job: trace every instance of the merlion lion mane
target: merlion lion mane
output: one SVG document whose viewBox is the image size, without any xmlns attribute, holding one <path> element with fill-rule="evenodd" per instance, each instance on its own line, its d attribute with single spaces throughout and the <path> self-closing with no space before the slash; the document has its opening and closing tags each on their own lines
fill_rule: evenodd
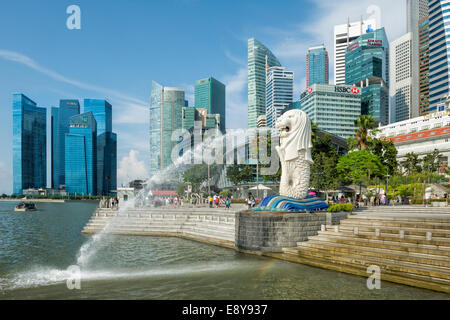
<svg viewBox="0 0 450 320">
<path fill-rule="evenodd" d="M 311 137 L 311 123 L 309 118 L 305 112 L 300 110 L 289 110 L 276 120 L 276 127 L 280 132 L 280 146 L 275 147 L 280 157 L 282 173 L 280 183 L 280 195 L 295 198 L 305 198 L 308 192 L 310 176 L 310 167 L 313 162 L 311 155 L 312 144 Z"/>
</svg>

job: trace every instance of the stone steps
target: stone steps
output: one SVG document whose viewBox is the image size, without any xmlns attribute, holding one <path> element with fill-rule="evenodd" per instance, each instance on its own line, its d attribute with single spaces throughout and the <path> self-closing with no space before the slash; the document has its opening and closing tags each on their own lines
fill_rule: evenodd
<svg viewBox="0 0 450 320">
<path fill-rule="evenodd" d="M 381 277 L 385 272 L 387 273 L 402 277 L 407 277 L 420 280 L 426 280 L 431 281 L 448 286 L 450 290 L 450 272 L 441 268 L 433 266 L 433 268 L 426 267 L 414 263 L 400 262 L 397 260 L 382 258 L 376 258 L 355 254 L 348 254 L 350 255 L 312 248 L 302 247 L 298 247 L 285 252 L 288 253 L 306 258 L 311 258 L 343 265 L 352 266 L 356 266 L 367 269 L 370 265 L 375 265 L 381 267 Z"/>
<path fill-rule="evenodd" d="M 369 265 L 376 265 L 381 268 L 381 279 L 450 293 L 450 215 L 447 219 L 440 216 L 436 219 L 427 217 L 369 216 L 356 215 L 342 221 L 340 226 L 325 226 L 316 236 L 308 237 L 308 241 L 297 243 L 297 247 L 283 249 L 283 256 L 287 259 L 340 271 L 367 276 L 366 270 Z"/>
<path fill-rule="evenodd" d="M 356 227 L 358 230 L 358 232 L 375 233 L 377 229 L 384 234 L 393 234 L 400 235 L 401 231 L 406 235 L 411 235 L 422 236 L 426 237 L 427 233 L 431 233 L 431 237 L 446 238 L 450 238 L 450 230 L 442 229 L 434 229 L 416 228 L 396 227 L 379 225 L 375 226 L 367 226 L 357 223 L 353 224 L 351 223 L 347 223 L 339 226 L 339 231 L 350 233 L 354 233 Z"/>
<path fill-rule="evenodd" d="M 450 223 L 441 222 L 437 222 L 405 221 L 389 221 L 381 222 L 380 220 L 368 219 L 355 219 L 355 221 L 351 220 L 342 220 L 341 224 L 342 226 L 347 225 L 353 225 L 358 224 L 362 226 L 386 226 L 399 227 L 414 228 L 425 227 L 429 229 L 445 229 L 450 230 Z"/>
<path fill-rule="evenodd" d="M 301 246 L 327 250 L 334 253 L 351 254 L 357 254 L 370 257 L 382 257 L 390 259 L 394 259 L 401 257 L 403 261 L 417 263 L 425 265 L 429 264 L 434 266 L 445 267 L 450 273 L 450 260 L 448 256 L 437 254 L 432 255 L 430 254 L 423 254 L 411 252 L 404 252 L 384 248 L 370 247 L 359 247 L 348 244 L 338 243 L 326 238 L 315 238 L 301 244 Z"/>
<path fill-rule="evenodd" d="M 423 244 L 383 240 L 376 238 L 367 238 L 355 237 L 352 235 L 347 235 L 340 233 L 331 232 L 325 231 L 327 232 L 319 232 L 319 235 L 314 239 L 320 239 L 324 241 L 328 241 L 331 240 L 332 242 L 346 244 L 354 246 L 370 247 L 400 251 L 401 252 L 408 252 L 421 254 L 440 255 L 450 257 L 450 246 L 443 246 L 428 244 Z M 297 245 L 301 245 L 300 241 Z"/>
<path fill-rule="evenodd" d="M 194 238 L 211 243 L 215 244 L 224 242 L 226 246 L 234 246 L 235 236 L 235 214 L 231 211 L 227 211 L 221 212 L 216 210 L 212 213 L 209 209 L 201 210 L 196 209 L 185 212 L 171 209 L 146 211 L 147 210 L 130 210 L 125 213 L 121 212 L 113 211 L 109 209 L 98 209 L 93 215 L 86 225 L 82 232 L 89 234 L 97 233 L 103 230 L 107 225 L 107 232 L 112 234 L 131 235 L 179 236 L 189 238 Z"/>
</svg>

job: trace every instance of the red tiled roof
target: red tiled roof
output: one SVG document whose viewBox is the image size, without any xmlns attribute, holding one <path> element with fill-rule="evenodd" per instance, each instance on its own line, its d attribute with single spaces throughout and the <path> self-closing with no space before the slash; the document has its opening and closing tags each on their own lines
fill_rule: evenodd
<svg viewBox="0 0 450 320">
<path fill-rule="evenodd" d="M 176 196 L 177 194 L 177 192 L 172 190 L 152 190 L 152 195 L 157 196 Z"/>
<path fill-rule="evenodd" d="M 383 138 L 386 140 L 390 140 L 394 142 L 394 144 L 397 143 L 404 142 L 432 137 L 437 136 L 450 134 L 450 126 L 447 126 L 447 127 L 431 129 L 430 130 L 422 131 L 391 137 Z"/>
</svg>

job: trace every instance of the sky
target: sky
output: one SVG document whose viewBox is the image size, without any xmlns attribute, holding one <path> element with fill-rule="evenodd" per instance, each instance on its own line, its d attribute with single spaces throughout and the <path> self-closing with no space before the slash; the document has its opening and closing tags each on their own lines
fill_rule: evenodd
<svg viewBox="0 0 450 320">
<path fill-rule="evenodd" d="M 212 76 L 226 85 L 226 128 L 247 128 L 247 39 L 254 37 L 266 45 L 286 68 L 295 72 L 294 96 L 297 101 L 306 82 L 305 58 L 308 47 L 324 43 L 330 55 L 330 83 L 333 83 L 333 25 L 346 23 L 348 16 L 352 22 L 375 16 L 380 26 L 385 27 L 389 42 L 406 33 L 406 0 L 270 0 L 46 0 L 34 1 L 17 0 L 11 1 L 3 0 L 0 6 L 0 193 L 12 193 L 12 93 L 23 93 L 42 107 L 59 106 L 59 99 L 80 99 L 81 105 L 85 98 L 107 99 L 113 106 L 113 131 L 118 134 L 118 185 L 134 179 L 146 177 L 148 161 L 148 112 L 152 79 L 165 86 L 184 88 L 189 105 L 194 105 L 194 84 L 196 80 Z M 69 30 L 65 23 L 70 16 L 65 10 L 71 5 L 78 5 L 81 10 L 81 30 Z M 50 139 L 47 143 L 48 173 L 50 177 Z"/>
</svg>

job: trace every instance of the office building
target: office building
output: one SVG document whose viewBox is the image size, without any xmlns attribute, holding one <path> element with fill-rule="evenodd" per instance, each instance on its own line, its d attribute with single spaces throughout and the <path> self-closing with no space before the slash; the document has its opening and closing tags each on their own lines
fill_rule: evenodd
<svg viewBox="0 0 450 320">
<path fill-rule="evenodd" d="M 183 123 L 183 118 L 182 111 L 185 106 L 185 95 L 184 90 L 178 88 L 168 87 L 164 87 L 154 81 L 152 83 L 150 110 L 149 132 L 150 136 L 150 162 L 149 171 L 150 177 L 156 174 L 165 168 L 169 167 L 172 164 L 171 155 L 173 148 L 177 142 L 172 140 L 172 133 L 178 129 L 182 129 Z"/>
<path fill-rule="evenodd" d="M 281 114 L 281 112 L 293 102 L 293 95 L 294 75 L 294 71 L 287 71 L 284 67 L 280 67 L 271 67 L 267 68 L 266 81 L 266 121 L 267 127 L 273 128 L 277 119 Z"/>
<path fill-rule="evenodd" d="M 420 44 L 421 32 L 421 27 L 420 22 L 428 16 L 428 0 L 407 0 L 407 33 L 411 33 L 411 38 L 410 67 L 412 76 L 411 87 L 411 97 L 412 105 L 410 111 L 409 118 L 414 118 L 419 116 L 420 112 L 420 66 L 421 46 L 423 46 L 423 38 L 422 40 L 422 44 Z"/>
<path fill-rule="evenodd" d="M 347 48 L 346 57 L 346 83 L 361 88 L 361 113 L 371 115 L 378 121 L 384 125 L 389 124 L 389 46 L 384 27 L 371 32 L 364 34 L 351 43 Z"/>
<path fill-rule="evenodd" d="M 248 128 L 257 128 L 257 118 L 261 115 L 265 114 L 266 110 L 266 68 L 276 66 L 281 66 L 281 64 L 272 52 L 260 42 L 253 38 L 248 40 Z"/>
<path fill-rule="evenodd" d="M 397 159 L 400 163 L 405 160 L 408 153 L 415 153 L 421 158 L 437 149 L 442 156 L 439 158 L 440 166 L 439 173 L 444 174 L 447 167 L 450 155 L 450 110 L 448 109 L 440 112 L 436 112 L 410 119 L 379 127 L 379 131 L 376 134 L 377 138 L 389 140 L 393 142 L 398 152 Z"/>
<path fill-rule="evenodd" d="M 96 142 L 97 150 L 97 194 L 108 196 L 111 192 L 117 188 L 117 135 L 112 130 L 112 105 L 105 100 L 97 99 L 84 99 L 84 112 L 92 112 L 97 124 L 97 138 Z"/>
<path fill-rule="evenodd" d="M 324 45 L 320 46 L 310 47 L 307 53 L 306 58 L 306 86 L 308 87 L 315 83 L 322 84 L 329 84 L 329 60 L 328 53 Z"/>
<path fill-rule="evenodd" d="M 212 77 L 208 78 L 202 79 L 195 82 L 195 102 L 194 104 L 196 108 L 200 108 L 207 109 L 208 114 L 220 114 L 220 129 L 222 133 L 225 133 L 226 118 L 225 105 L 225 85 Z"/>
<path fill-rule="evenodd" d="M 447 40 L 450 36 L 450 28 L 446 28 L 450 22 L 450 16 L 448 13 L 450 9 L 448 0 L 435 0 L 429 2 L 429 77 L 429 106 L 428 111 L 431 112 L 440 111 L 444 108 L 449 97 L 449 92 L 450 88 L 449 79 L 450 71 L 448 58 L 449 52 L 449 44 Z"/>
<path fill-rule="evenodd" d="M 378 27 L 376 24 L 376 20 L 374 19 L 362 20 L 358 22 L 354 22 L 350 23 L 349 20 L 346 24 L 338 25 L 334 25 L 334 76 L 336 85 L 345 84 L 349 84 L 346 81 L 346 51 L 349 44 L 362 35 L 366 33 L 374 30 Z"/>
<path fill-rule="evenodd" d="M 419 21 L 419 115 L 421 116 L 430 113 L 429 106 L 429 25 L 428 16 Z"/>
<path fill-rule="evenodd" d="M 70 118 L 69 133 L 65 133 L 65 172 L 66 192 L 70 195 L 97 195 L 97 125 L 93 113 L 89 112 L 74 116 Z"/>
<path fill-rule="evenodd" d="M 317 124 L 319 129 L 325 131 L 343 138 L 353 137 L 355 129 L 354 122 L 361 114 L 361 94 L 360 89 L 354 86 L 340 86 L 321 84 L 314 84 L 305 90 L 301 95 L 301 102 L 300 109 L 304 111 L 308 115 L 312 122 Z"/>
<path fill-rule="evenodd" d="M 36 103 L 24 95 L 19 93 L 13 95 L 13 194 L 22 194 L 24 189 L 37 188 L 46 188 L 47 176 L 46 139 L 46 108 L 38 107 Z"/>
<path fill-rule="evenodd" d="M 54 189 L 61 189 L 65 184 L 65 134 L 69 132 L 70 121 L 71 117 L 80 113 L 80 105 L 78 100 L 60 100 L 59 108 L 55 107 L 51 107 L 51 152 L 52 156 L 51 163 L 51 187 Z"/>
<path fill-rule="evenodd" d="M 413 34 L 410 32 L 395 40 L 390 43 L 390 113 L 389 111 L 390 118 L 389 123 L 406 120 L 407 119 L 418 116 L 418 93 L 413 91 L 413 83 L 418 79 L 413 77 L 412 63 L 413 57 L 412 53 L 413 41 Z"/>
<path fill-rule="evenodd" d="M 257 119 L 257 128 L 263 128 L 267 127 L 266 117 L 265 113 L 264 115 L 260 115 Z"/>
</svg>

